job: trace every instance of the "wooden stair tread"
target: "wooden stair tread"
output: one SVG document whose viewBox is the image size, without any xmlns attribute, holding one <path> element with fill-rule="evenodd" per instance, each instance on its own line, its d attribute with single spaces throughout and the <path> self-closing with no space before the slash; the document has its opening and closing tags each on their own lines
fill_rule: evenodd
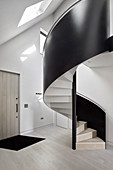
<svg viewBox="0 0 113 170">
<path fill-rule="evenodd" d="M 105 150 L 105 142 L 101 139 L 97 137 L 89 139 L 88 140 L 82 141 L 76 143 L 76 149 L 79 150 Z"/>
<path fill-rule="evenodd" d="M 96 138 L 93 138 L 86 140 L 78 142 L 76 143 L 93 143 L 91 144 L 100 143 L 105 143 L 103 140 L 98 137 L 94 137 Z"/>
<path fill-rule="evenodd" d="M 87 128 L 87 129 L 78 134 L 79 135 L 85 134 L 91 132 L 95 132 L 96 130 L 89 128 Z"/>
</svg>

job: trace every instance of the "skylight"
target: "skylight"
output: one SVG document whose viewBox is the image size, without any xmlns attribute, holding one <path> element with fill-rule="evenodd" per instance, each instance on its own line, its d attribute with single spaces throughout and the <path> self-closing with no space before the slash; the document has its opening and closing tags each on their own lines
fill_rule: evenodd
<svg viewBox="0 0 113 170">
<path fill-rule="evenodd" d="M 52 1 L 53 0 L 43 0 L 45 1 L 41 1 L 33 5 L 26 8 L 20 21 L 18 25 L 18 27 L 19 27 L 35 18 L 45 12 L 45 11 L 48 7 Z"/>
<path fill-rule="evenodd" d="M 29 55 L 36 51 L 36 47 L 37 46 L 33 45 L 32 46 L 25 50 L 22 54 L 25 55 Z"/>
</svg>

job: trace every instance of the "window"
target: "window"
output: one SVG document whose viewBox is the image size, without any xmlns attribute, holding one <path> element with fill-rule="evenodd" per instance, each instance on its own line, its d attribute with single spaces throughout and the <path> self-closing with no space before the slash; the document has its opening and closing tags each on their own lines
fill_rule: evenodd
<svg viewBox="0 0 113 170">
<path fill-rule="evenodd" d="M 47 32 L 45 31 L 41 28 L 40 31 L 40 54 L 43 54 L 43 50 L 45 42 L 47 36 Z"/>
</svg>

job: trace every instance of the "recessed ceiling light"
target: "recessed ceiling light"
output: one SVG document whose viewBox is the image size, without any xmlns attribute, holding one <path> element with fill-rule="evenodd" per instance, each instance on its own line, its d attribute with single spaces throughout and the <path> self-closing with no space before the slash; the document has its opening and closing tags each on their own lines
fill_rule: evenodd
<svg viewBox="0 0 113 170">
<path fill-rule="evenodd" d="M 48 7 L 52 1 L 53 0 L 43 0 L 45 1 L 41 1 L 33 5 L 26 8 L 20 21 L 18 25 L 18 27 L 19 27 L 33 19 L 45 12 L 45 11 Z"/>
<path fill-rule="evenodd" d="M 23 62 L 29 57 L 20 57 L 21 61 Z"/>
<path fill-rule="evenodd" d="M 33 45 L 30 47 L 21 54 L 26 55 L 27 55 L 31 54 L 36 51 L 36 47 L 37 46 Z"/>
</svg>

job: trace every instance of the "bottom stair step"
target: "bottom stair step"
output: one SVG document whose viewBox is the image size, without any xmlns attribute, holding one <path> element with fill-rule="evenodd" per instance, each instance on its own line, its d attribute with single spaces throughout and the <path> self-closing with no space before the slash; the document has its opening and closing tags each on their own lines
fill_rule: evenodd
<svg viewBox="0 0 113 170">
<path fill-rule="evenodd" d="M 89 128 L 87 128 L 87 129 L 80 133 L 76 136 L 76 141 L 78 142 L 91 139 L 97 137 L 97 131 L 93 129 Z"/>
<path fill-rule="evenodd" d="M 105 148 L 105 142 L 101 139 L 97 137 L 95 138 L 94 138 L 87 140 L 76 143 L 76 149 L 79 150 L 104 150 Z"/>
</svg>

